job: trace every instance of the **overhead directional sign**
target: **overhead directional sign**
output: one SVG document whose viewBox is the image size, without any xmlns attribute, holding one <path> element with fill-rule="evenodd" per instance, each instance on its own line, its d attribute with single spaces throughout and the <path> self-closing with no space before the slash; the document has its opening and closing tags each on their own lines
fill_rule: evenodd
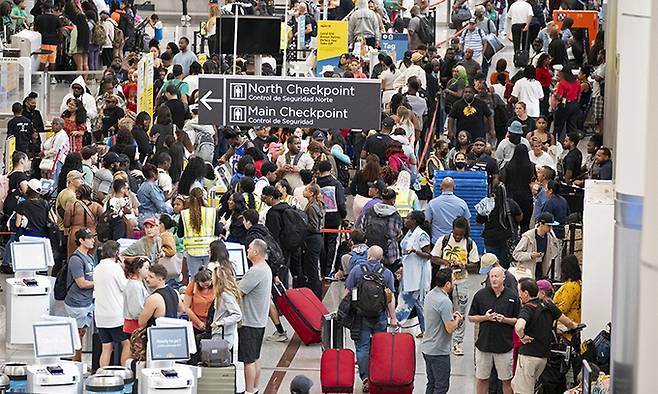
<svg viewBox="0 0 658 394">
<path fill-rule="evenodd" d="M 247 126 L 262 125 L 280 127 L 324 128 L 337 129 L 341 128 L 370 129 L 379 129 L 381 116 L 381 84 L 379 80 L 357 79 L 256 77 L 211 75 L 213 76 L 200 76 L 199 87 L 200 104 L 199 109 L 199 124 Z"/>
</svg>

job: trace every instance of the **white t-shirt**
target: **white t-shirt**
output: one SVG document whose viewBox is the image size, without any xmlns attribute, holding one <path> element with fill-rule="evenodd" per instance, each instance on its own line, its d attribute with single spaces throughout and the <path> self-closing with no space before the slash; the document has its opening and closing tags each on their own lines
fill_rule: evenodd
<svg viewBox="0 0 658 394">
<path fill-rule="evenodd" d="M 520 101 L 525 103 L 528 116 L 535 118 L 540 115 L 540 100 L 545 96 L 541 84 L 536 80 L 529 80 L 525 77 L 518 80 L 514 85 L 512 92 L 512 96 L 516 97 Z"/>
<path fill-rule="evenodd" d="M 524 0 L 517 0 L 512 4 L 507 13 L 507 18 L 511 20 L 511 24 L 525 24 L 528 20 L 528 16 L 533 16 L 534 14 L 531 5 Z"/>
<path fill-rule="evenodd" d="M 102 259 L 94 269 L 94 287 L 95 309 L 95 318 L 96 326 L 100 328 L 113 328 L 122 326 L 124 319 L 123 315 L 124 301 L 124 297 L 123 293 L 127 285 L 128 281 L 120 265 L 114 259 Z"/>
<path fill-rule="evenodd" d="M 460 283 L 466 280 L 468 276 L 468 272 L 465 265 L 469 262 L 474 263 L 478 263 L 480 259 L 477 246 L 473 240 L 472 243 L 472 247 L 469 254 L 468 250 L 467 239 L 465 236 L 460 242 L 456 242 L 451 233 L 439 238 L 431 251 L 431 255 L 449 261 L 454 261 L 463 265 L 464 269 L 453 269 L 453 279 L 455 283 Z M 444 249 L 442 250 L 443 241 L 446 236 L 450 237 Z"/>
<path fill-rule="evenodd" d="M 554 170 L 557 170 L 556 163 L 553 157 L 549 153 L 543 152 L 539 157 L 535 156 L 534 152 L 531 150 L 529 154 L 530 161 L 537 167 L 548 166 Z"/>
</svg>

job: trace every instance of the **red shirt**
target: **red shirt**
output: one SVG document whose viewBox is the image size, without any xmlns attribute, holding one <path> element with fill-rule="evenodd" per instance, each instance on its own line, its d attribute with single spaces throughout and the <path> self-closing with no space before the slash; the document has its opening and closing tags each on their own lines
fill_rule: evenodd
<svg viewBox="0 0 658 394">
<path fill-rule="evenodd" d="M 557 94 L 564 98 L 569 102 L 577 100 L 580 93 L 581 89 L 580 83 L 578 81 L 570 82 L 562 80 L 557 84 Z"/>
<path fill-rule="evenodd" d="M 544 67 L 538 67 L 536 70 L 536 80 L 539 81 L 542 87 L 548 87 L 550 86 L 552 77 L 549 69 Z"/>
</svg>

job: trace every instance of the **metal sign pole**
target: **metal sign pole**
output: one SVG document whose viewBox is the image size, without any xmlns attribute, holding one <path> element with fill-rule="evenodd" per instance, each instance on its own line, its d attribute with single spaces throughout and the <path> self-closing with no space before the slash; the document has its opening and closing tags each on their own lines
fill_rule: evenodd
<svg viewBox="0 0 658 394">
<path fill-rule="evenodd" d="M 284 30 L 280 33 L 284 35 L 283 40 L 284 44 L 283 51 L 283 56 L 281 72 L 282 77 L 287 77 L 287 58 L 288 36 L 288 29 L 289 13 L 286 7 L 284 14 Z"/>
<path fill-rule="evenodd" d="M 235 14 L 234 23 L 234 30 L 233 47 L 234 45 L 233 52 L 233 75 L 236 75 L 237 63 L 237 53 L 238 31 L 238 7 L 236 3 L 236 6 L 234 10 Z"/>
</svg>

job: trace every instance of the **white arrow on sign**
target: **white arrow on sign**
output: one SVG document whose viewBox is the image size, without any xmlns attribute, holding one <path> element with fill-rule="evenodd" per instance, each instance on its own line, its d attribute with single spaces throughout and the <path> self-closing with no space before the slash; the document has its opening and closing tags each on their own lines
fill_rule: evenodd
<svg viewBox="0 0 658 394">
<path fill-rule="evenodd" d="M 224 101 L 220 98 L 215 98 L 217 99 L 208 98 L 213 94 L 212 90 L 209 90 L 200 100 L 203 105 L 209 110 L 212 110 L 212 107 L 207 103 L 221 103 Z"/>
</svg>

